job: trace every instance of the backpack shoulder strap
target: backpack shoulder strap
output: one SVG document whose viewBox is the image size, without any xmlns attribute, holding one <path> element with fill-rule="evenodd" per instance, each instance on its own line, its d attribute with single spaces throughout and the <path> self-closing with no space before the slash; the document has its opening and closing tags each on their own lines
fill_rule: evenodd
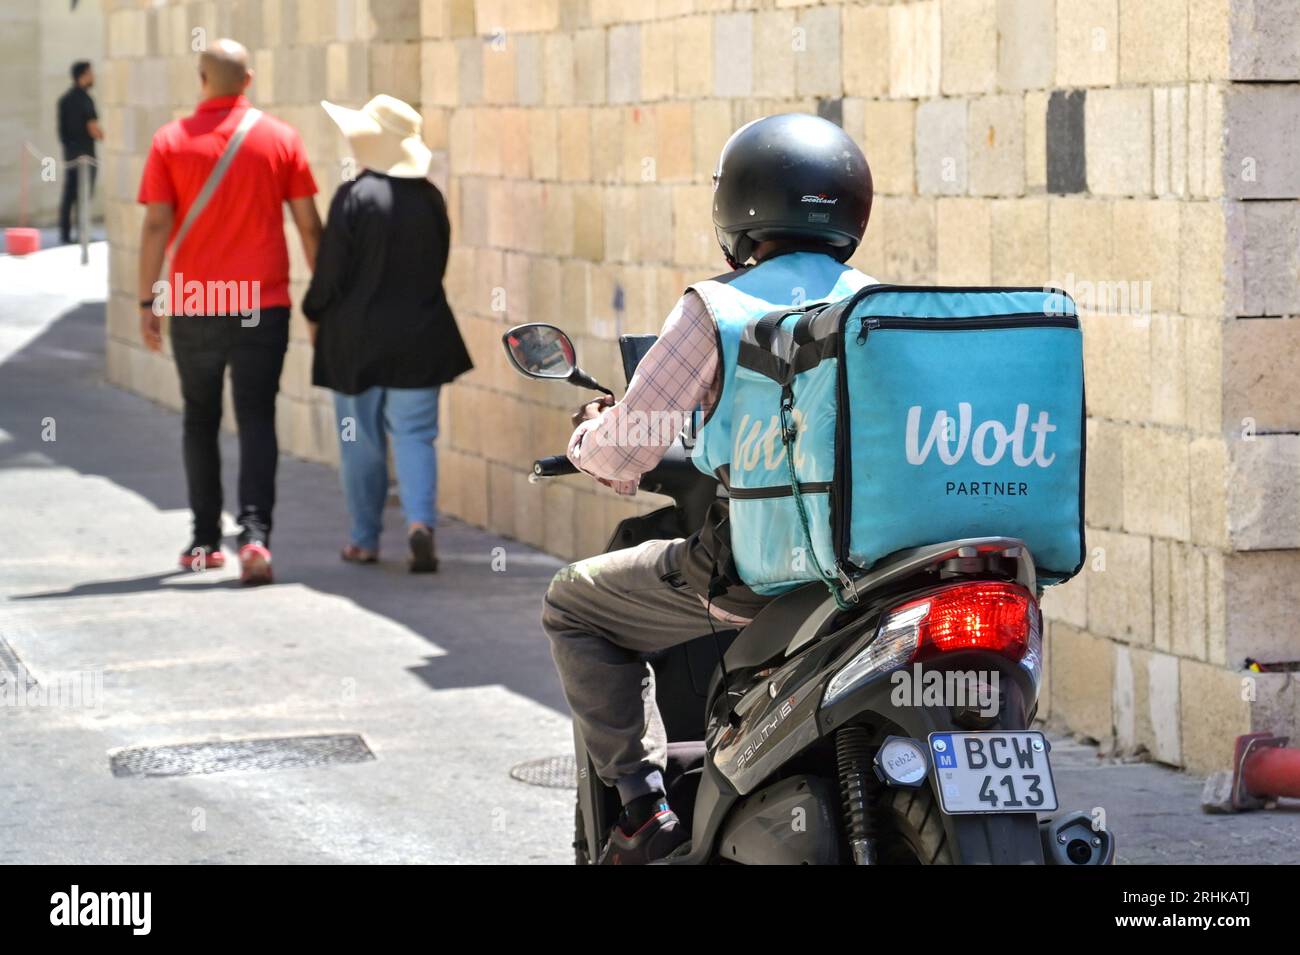
<svg viewBox="0 0 1300 955">
<path fill-rule="evenodd" d="M 260 110 L 250 107 L 246 111 L 200 191 L 191 205 L 171 245 L 171 256 L 173 260 L 182 243 L 196 220 L 206 207 L 231 165 L 247 134 L 263 115 Z"/>
</svg>

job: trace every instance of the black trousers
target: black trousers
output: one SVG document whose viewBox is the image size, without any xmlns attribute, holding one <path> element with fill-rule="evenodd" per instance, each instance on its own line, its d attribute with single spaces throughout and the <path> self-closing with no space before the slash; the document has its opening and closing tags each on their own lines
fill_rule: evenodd
<svg viewBox="0 0 1300 955">
<path fill-rule="evenodd" d="M 59 213 L 60 238 L 65 243 L 70 242 L 73 222 L 73 211 L 77 208 L 79 196 L 79 167 L 75 165 L 68 165 L 64 171 L 64 182 Z M 96 173 L 95 165 L 88 166 L 90 179 L 88 195 L 93 195 Z"/>
<path fill-rule="evenodd" d="M 196 544 L 216 546 L 220 542 L 223 495 L 218 434 L 222 416 L 224 373 L 229 366 L 240 449 L 238 520 L 242 527 L 240 541 L 257 540 L 269 543 L 275 497 L 275 481 L 278 458 L 275 405 L 289 334 L 289 308 L 264 308 L 255 323 L 246 325 L 238 316 L 176 316 L 171 319 L 171 336 L 184 404 L 183 431 L 184 460 Z"/>
</svg>

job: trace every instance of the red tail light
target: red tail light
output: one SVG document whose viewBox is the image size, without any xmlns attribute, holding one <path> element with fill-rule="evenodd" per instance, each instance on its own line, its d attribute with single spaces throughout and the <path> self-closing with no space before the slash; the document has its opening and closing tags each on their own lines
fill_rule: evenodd
<svg viewBox="0 0 1300 955">
<path fill-rule="evenodd" d="M 922 660 L 947 652 L 978 650 L 994 652 L 1017 661 L 1025 657 L 1037 628 L 1037 604 L 1033 596 L 1024 588 L 1012 583 L 982 581 L 949 587 L 894 609 L 890 616 L 928 604 L 929 610 L 916 622 L 917 642 L 912 661 Z"/>
<path fill-rule="evenodd" d="M 828 706 L 871 679 L 905 665 L 951 652 L 980 651 L 996 653 L 1019 663 L 1037 687 L 1041 679 L 1042 646 L 1037 602 L 1030 592 L 1018 585 L 993 580 L 951 585 L 891 609 L 881 620 L 874 638 L 834 675 L 827 685 L 822 706 Z"/>
</svg>

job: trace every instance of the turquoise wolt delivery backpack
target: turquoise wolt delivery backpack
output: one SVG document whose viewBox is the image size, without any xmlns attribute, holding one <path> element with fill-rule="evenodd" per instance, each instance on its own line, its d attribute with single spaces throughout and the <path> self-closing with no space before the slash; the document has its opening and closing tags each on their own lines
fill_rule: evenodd
<svg viewBox="0 0 1300 955">
<path fill-rule="evenodd" d="M 753 320 L 744 328 L 729 385 L 731 452 L 728 470 L 732 548 L 740 578 L 759 593 L 774 594 L 810 580 L 845 581 L 895 550 L 983 535 L 1019 538 L 1029 546 L 1044 584 L 1073 577 L 1083 563 L 1084 388 L 1081 329 L 1074 303 L 1066 293 L 1050 289 L 949 288 L 870 285 L 839 301 L 777 311 Z"/>
</svg>

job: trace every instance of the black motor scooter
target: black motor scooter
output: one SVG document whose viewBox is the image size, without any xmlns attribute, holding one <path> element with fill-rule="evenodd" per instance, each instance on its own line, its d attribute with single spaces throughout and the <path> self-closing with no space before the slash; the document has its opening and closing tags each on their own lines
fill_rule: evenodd
<svg viewBox="0 0 1300 955">
<path fill-rule="evenodd" d="M 798 587 L 773 600 L 744 630 L 698 635 L 647 659 L 655 670 L 656 695 L 669 739 L 666 779 L 668 800 L 693 837 L 667 864 L 743 863 L 750 864 L 1110 864 L 1114 855 L 1114 838 L 1082 812 L 1058 814 L 1048 740 L 1032 725 L 1042 672 L 1042 623 L 1033 557 L 1018 539 L 988 537 L 942 542 L 893 554 L 849 581 L 834 596 L 819 582 Z M 689 535 L 702 526 L 706 509 L 726 489 L 692 465 L 686 440 L 680 437 L 658 466 L 641 477 L 640 489 L 670 497 L 672 504 L 618 524 L 606 551 Z M 506 353 L 520 373 L 611 393 L 579 368 L 571 339 L 555 326 L 533 323 L 513 328 L 502 337 Z M 591 863 L 619 815 L 618 793 L 598 778 L 575 725 L 578 785 L 574 844 L 577 863 Z M 619 341 L 627 380 L 656 337 L 626 335 Z M 577 473 L 564 455 L 536 460 L 533 480 Z"/>
</svg>

